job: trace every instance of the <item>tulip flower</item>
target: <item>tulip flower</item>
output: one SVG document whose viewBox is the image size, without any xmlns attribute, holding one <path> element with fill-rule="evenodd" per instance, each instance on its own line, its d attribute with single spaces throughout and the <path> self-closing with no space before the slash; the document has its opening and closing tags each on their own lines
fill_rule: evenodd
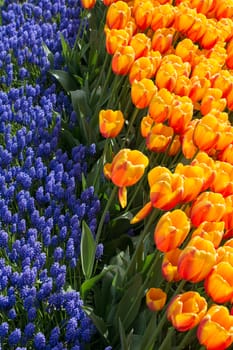
<svg viewBox="0 0 233 350">
<path fill-rule="evenodd" d="M 96 0 L 81 0 L 82 7 L 86 9 L 90 9 L 94 7 L 96 3 Z"/>
<path fill-rule="evenodd" d="M 191 88 L 189 94 L 189 96 L 193 102 L 196 102 L 202 100 L 202 99 L 205 94 L 207 90 L 210 86 L 211 84 L 209 80 L 205 77 L 200 77 L 195 75 L 190 78 L 191 84 Z"/>
<path fill-rule="evenodd" d="M 211 191 L 220 193 L 225 197 L 233 194 L 233 165 L 224 162 L 218 161 L 216 161 L 215 164 L 216 175 L 214 180 L 210 186 Z"/>
<path fill-rule="evenodd" d="M 152 98 L 157 91 L 157 88 L 151 79 L 143 78 L 142 80 L 133 82 L 131 88 L 131 98 L 133 103 L 137 108 L 142 109 L 146 108 L 149 105 Z"/>
<path fill-rule="evenodd" d="M 222 18 L 232 18 L 233 16 L 233 5 L 232 3 L 225 0 L 226 1 L 217 1 L 215 7 L 215 15 L 218 20 Z"/>
<path fill-rule="evenodd" d="M 179 41 L 175 49 L 175 54 L 182 58 L 183 62 L 189 62 L 193 67 L 195 60 L 195 58 L 197 54 L 198 48 L 198 46 L 193 43 L 191 39 L 186 38 L 180 41 Z"/>
<path fill-rule="evenodd" d="M 226 207 L 224 215 L 222 217 L 222 221 L 224 221 L 225 225 L 225 230 L 224 238 L 228 238 L 233 237 L 233 195 L 232 195 L 225 197 L 225 205 Z"/>
<path fill-rule="evenodd" d="M 187 125 L 186 129 L 183 134 L 182 137 L 182 151 L 185 157 L 185 158 L 189 159 L 193 158 L 193 157 L 198 150 L 193 141 L 193 137 L 194 129 L 199 120 L 197 119 L 193 119 L 195 120 L 191 120 Z"/>
<path fill-rule="evenodd" d="M 174 94 L 181 96 L 188 96 L 190 92 L 192 85 L 191 81 L 188 77 L 184 76 L 180 75 L 182 76 L 178 76 L 177 79 L 176 84 L 174 90 Z"/>
<path fill-rule="evenodd" d="M 182 202 L 189 202 L 193 200 L 198 196 L 201 191 L 203 186 L 203 182 L 205 181 L 204 169 L 201 167 L 197 165 L 196 166 L 192 165 L 183 165 L 182 163 L 178 163 L 177 167 L 176 165 L 175 173 L 179 174 L 183 176 L 184 184 L 184 191 L 182 197 Z"/>
<path fill-rule="evenodd" d="M 163 252 L 167 252 L 174 249 L 179 247 L 183 243 L 187 236 L 190 230 L 190 222 L 186 214 L 182 210 L 178 209 L 171 212 L 167 212 L 160 218 L 155 228 L 154 235 L 154 239 L 157 249 Z"/>
<path fill-rule="evenodd" d="M 173 25 L 175 29 L 183 34 L 187 33 L 187 32 L 193 25 L 197 14 L 195 10 L 196 9 L 190 9 L 186 4 L 182 4 L 182 2 L 178 7 L 176 12 L 175 13 L 174 23 Z"/>
<path fill-rule="evenodd" d="M 217 73 L 211 78 L 211 82 L 212 88 L 216 88 L 221 89 L 222 93 L 222 97 L 224 97 L 225 98 L 233 87 L 233 79 L 231 73 L 227 70 L 222 70 Z"/>
<path fill-rule="evenodd" d="M 144 78 L 150 78 L 153 76 L 154 72 L 154 68 L 152 63 L 149 57 L 141 57 L 134 61 L 134 62 L 130 70 L 129 75 L 129 80 L 131 84 L 135 81 L 134 80 L 140 81 L 141 80 Z"/>
<path fill-rule="evenodd" d="M 154 123 L 154 121 L 148 114 L 147 116 L 143 117 L 141 121 L 141 134 L 143 138 L 146 138 L 150 132 Z"/>
<path fill-rule="evenodd" d="M 225 306 L 219 305 L 214 305 L 210 307 L 210 308 L 202 319 L 198 327 L 197 334 L 198 339 L 201 345 L 205 346 L 207 350 L 223 350 L 227 348 L 232 344 L 233 340 L 233 316 L 229 315 L 229 310 Z"/>
<path fill-rule="evenodd" d="M 226 204 L 224 198 L 220 193 L 208 192 L 202 192 L 193 203 L 191 207 L 190 213 L 190 217 L 193 225 L 197 228 L 202 222 L 207 221 L 212 222 L 224 220 L 222 219 L 224 214 L 225 214 L 226 208 Z"/>
<path fill-rule="evenodd" d="M 148 149 L 154 152 L 164 152 L 168 146 L 172 139 L 174 133 L 172 128 L 160 123 L 153 125 L 149 131 L 146 137 L 146 145 Z M 152 117 L 151 120 L 153 121 Z"/>
<path fill-rule="evenodd" d="M 233 297 L 233 267 L 229 262 L 223 261 L 214 266 L 212 270 L 205 280 L 204 284 L 206 293 L 211 297 L 214 302 L 218 303 L 222 303 L 229 302 Z"/>
<path fill-rule="evenodd" d="M 118 48 L 114 54 L 112 60 L 112 69 L 115 74 L 122 75 L 126 75 L 128 74 L 135 59 L 135 53 L 133 48 L 131 47 L 133 46 L 122 46 Z"/>
<path fill-rule="evenodd" d="M 220 160 L 231 164 L 232 166 L 233 164 L 233 143 L 229 144 L 226 148 L 221 151 L 223 152 L 220 152 L 218 156 Z"/>
<path fill-rule="evenodd" d="M 106 17 L 106 22 L 107 26 L 111 29 L 124 29 L 130 17 L 131 12 L 129 7 L 127 3 L 122 1 L 118 1 L 111 4 L 108 9 Z"/>
<path fill-rule="evenodd" d="M 195 19 L 193 24 L 186 32 L 186 36 L 194 42 L 196 42 L 200 40 L 206 31 L 207 21 L 207 20 L 206 16 L 200 13 L 198 14 L 196 14 Z"/>
<path fill-rule="evenodd" d="M 181 144 L 180 137 L 179 135 L 175 135 L 175 136 L 171 144 L 172 145 L 169 145 L 168 155 L 171 156 L 175 156 L 181 149 Z"/>
<path fill-rule="evenodd" d="M 143 56 L 147 56 L 147 55 L 151 48 L 151 42 L 150 38 L 143 33 L 138 33 L 133 36 L 132 37 L 130 41 L 130 46 L 132 46 L 134 50 L 135 54 L 135 59 L 136 59 Z"/>
<path fill-rule="evenodd" d="M 153 8 L 154 10 L 153 2 L 151 1 L 144 1 L 139 3 L 138 3 L 135 9 L 134 10 L 134 16 L 136 24 L 139 29 L 143 31 L 147 29 L 151 24 L 152 18 Z"/>
<path fill-rule="evenodd" d="M 111 55 L 113 55 L 119 47 L 128 45 L 129 39 L 130 37 L 126 30 L 122 29 L 113 29 L 106 31 L 106 48 L 107 52 Z"/>
<path fill-rule="evenodd" d="M 205 315 L 207 310 L 207 303 L 205 298 L 201 297 L 199 293 L 194 291 L 190 291 L 182 294 L 179 294 L 173 298 L 168 306 L 167 313 L 167 317 L 174 327 L 180 332 L 184 332 L 193 328 L 198 325 Z"/>
<path fill-rule="evenodd" d="M 153 66 L 153 76 L 154 76 L 156 72 L 160 65 L 162 57 L 159 51 L 150 50 L 147 55 L 147 56 L 150 60 Z"/>
<path fill-rule="evenodd" d="M 101 110 L 99 113 L 99 126 L 101 135 L 106 138 L 113 138 L 117 136 L 119 134 L 123 127 L 124 123 L 124 117 L 121 111 L 119 110 L 114 111 L 112 110 Z"/>
<path fill-rule="evenodd" d="M 167 28 L 171 27 L 175 17 L 175 11 L 176 13 L 175 7 L 170 4 L 167 4 L 163 5 L 159 5 L 154 8 L 151 24 L 151 27 L 154 32 L 160 28 Z"/>
<path fill-rule="evenodd" d="M 190 98 L 186 96 L 175 96 L 177 97 L 173 99 L 171 108 L 170 113 L 168 117 L 168 122 L 169 126 L 173 128 L 174 132 L 178 134 L 182 134 L 191 120 L 193 115 L 193 104 Z"/>
<path fill-rule="evenodd" d="M 191 165 L 197 165 L 203 169 L 204 171 L 204 180 L 202 190 L 202 192 L 207 190 L 210 187 L 214 180 L 216 175 L 215 166 L 215 161 L 209 156 L 204 152 L 199 152 L 196 156 L 191 163 Z"/>
<path fill-rule="evenodd" d="M 198 13 L 207 14 L 209 12 L 213 5 L 213 0 L 190 0 L 189 3 L 191 8 L 195 8 Z"/>
<path fill-rule="evenodd" d="M 165 63 L 161 65 L 157 71 L 155 81 L 158 88 L 160 89 L 164 88 L 170 91 L 171 92 L 173 91 L 176 85 L 177 78 L 178 76 L 177 72 L 172 63 Z"/>
<path fill-rule="evenodd" d="M 232 267 L 233 265 L 233 240 L 231 239 L 227 241 L 226 241 L 223 246 L 220 246 L 217 250 L 217 259 L 216 263 L 218 264 L 221 262 L 228 262 Z"/>
<path fill-rule="evenodd" d="M 184 249 L 181 254 L 178 261 L 178 272 L 182 278 L 191 282 L 196 283 L 201 281 L 205 279 L 212 269 L 216 262 L 216 258 L 217 256 L 216 251 L 212 242 L 208 240 L 202 238 L 198 236 L 192 238 L 188 244 Z"/>
<path fill-rule="evenodd" d="M 226 99 L 222 98 L 222 92 L 220 89 L 216 88 L 209 88 L 206 92 L 202 99 L 201 104 L 201 108 L 200 108 L 202 115 L 205 115 L 209 113 L 212 109 L 216 109 L 220 111 L 222 111 L 225 109 L 226 105 Z"/>
<path fill-rule="evenodd" d="M 215 116 L 211 114 L 206 114 L 195 126 L 195 127 L 193 135 L 193 141 L 194 143 L 200 150 L 208 152 L 209 150 L 215 146 L 220 136 L 218 131 L 219 127 L 219 121 Z"/>
<path fill-rule="evenodd" d="M 119 187 L 118 195 L 120 203 L 123 208 L 127 205 L 127 196 L 126 187 L 131 186 L 138 182 L 143 175 L 146 167 L 147 167 L 149 162 L 147 157 L 144 154 L 137 150 L 121 149 L 113 159 L 112 163 L 106 163 L 104 167 L 104 173 L 106 177 L 112 181 L 115 185 Z"/>
<path fill-rule="evenodd" d="M 158 288 L 150 288 L 146 293 L 146 303 L 148 308 L 152 311 L 157 311 L 161 310 L 164 306 L 166 302 L 167 296 L 165 292 L 162 289 Z"/>
<path fill-rule="evenodd" d="M 154 95 L 150 103 L 149 108 L 149 114 L 153 119 L 155 122 L 160 123 L 166 121 L 169 115 L 171 108 L 172 102 L 174 98 L 174 96 L 171 92 L 164 88 L 163 88 L 158 91 L 158 93 Z"/>
<path fill-rule="evenodd" d="M 178 265 L 177 267 L 179 257 L 182 251 L 178 248 L 176 248 L 174 249 L 169 251 L 165 253 L 163 259 L 161 268 L 163 277 L 169 282 L 173 281 L 176 282 L 181 280 L 181 277 L 178 272 Z"/>
<path fill-rule="evenodd" d="M 203 238 L 204 239 L 209 240 L 213 243 L 215 248 L 217 248 L 221 242 L 222 239 L 224 234 L 224 227 L 225 225 L 223 221 L 217 222 L 212 222 L 204 221 L 199 225 L 197 229 L 194 230 L 192 234 L 192 238 L 196 236 L 199 236 Z"/>
<path fill-rule="evenodd" d="M 173 28 L 162 28 L 156 30 L 153 35 L 151 45 L 153 50 L 158 51 L 162 54 L 164 54 L 169 51 L 172 45 L 173 38 L 175 31 Z"/>
</svg>

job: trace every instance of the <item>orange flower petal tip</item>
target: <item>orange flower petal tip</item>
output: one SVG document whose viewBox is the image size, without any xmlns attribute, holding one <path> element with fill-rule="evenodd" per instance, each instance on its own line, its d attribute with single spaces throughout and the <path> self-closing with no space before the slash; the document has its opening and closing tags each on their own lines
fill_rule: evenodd
<svg viewBox="0 0 233 350">
<path fill-rule="evenodd" d="M 127 191 L 126 187 L 120 187 L 118 191 L 118 197 L 120 204 L 122 208 L 125 208 L 127 204 Z"/>
<path fill-rule="evenodd" d="M 152 202 L 148 202 L 135 216 L 131 219 L 130 224 L 135 224 L 142 220 L 152 211 L 153 207 L 151 203 Z"/>
</svg>

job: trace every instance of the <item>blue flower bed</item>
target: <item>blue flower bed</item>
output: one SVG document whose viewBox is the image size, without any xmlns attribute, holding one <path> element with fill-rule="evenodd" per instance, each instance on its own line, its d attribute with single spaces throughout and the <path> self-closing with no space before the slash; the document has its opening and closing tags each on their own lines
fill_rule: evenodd
<svg viewBox="0 0 233 350">
<path fill-rule="evenodd" d="M 96 230 L 98 214 L 100 210 L 100 203 L 92 187 L 82 188 L 82 176 L 87 174 L 89 160 L 95 156 L 95 145 L 86 146 L 78 145 L 68 154 L 59 148 L 59 134 L 61 129 L 62 113 L 73 114 L 69 99 L 63 92 L 59 92 L 51 76 L 48 80 L 48 71 L 51 66 L 44 49 L 44 43 L 52 53 L 54 58 L 53 68 L 64 68 L 61 46 L 60 34 L 72 47 L 79 29 L 81 6 L 77 0 L 45 0 L 39 1 L 31 0 L 24 3 L 20 1 L 5 1 L 1 9 L 2 24 L 0 28 L 0 83 L 2 90 L 0 94 L 0 315 L 0 343 L 2 349 L 44 349 L 48 350 L 70 349 L 75 350 L 82 349 L 90 340 L 95 331 L 93 324 L 82 310 L 82 301 L 78 292 L 78 277 L 81 231 L 81 221 L 85 220 L 94 235 Z M 101 255 L 102 246 L 100 245 L 96 255 Z"/>
</svg>

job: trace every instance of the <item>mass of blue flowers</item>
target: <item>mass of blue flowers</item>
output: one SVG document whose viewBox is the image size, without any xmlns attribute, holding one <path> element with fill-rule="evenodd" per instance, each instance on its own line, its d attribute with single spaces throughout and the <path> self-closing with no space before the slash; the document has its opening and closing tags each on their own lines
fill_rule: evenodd
<svg viewBox="0 0 233 350">
<path fill-rule="evenodd" d="M 81 6 L 78 0 L 32 0 L 24 1 L 6 0 L 1 8 L 0 45 L 0 224 L 0 339 L 1 349 L 13 349 L 60 350 L 65 349 L 78 350 L 83 349 L 95 332 L 94 326 L 82 309 L 82 301 L 77 290 L 81 232 L 81 223 L 84 219 L 94 235 L 97 227 L 97 217 L 100 210 L 100 203 L 92 187 L 82 188 L 82 176 L 88 172 L 88 160 L 95 156 L 95 145 L 79 145 L 73 148 L 69 154 L 58 147 L 63 113 L 75 115 L 68 97 L 59 88 L 48 72 L 51 66 L 45 51 L 45 46 L 52 52 L 54 60 L 52 68 L 64 68 L 60 39 L 61 33 L 70 46 L 74 44 L 80 25 Z M 97 252 L 98 258 L 103 251 L 100 244 Z"/>
</svg>

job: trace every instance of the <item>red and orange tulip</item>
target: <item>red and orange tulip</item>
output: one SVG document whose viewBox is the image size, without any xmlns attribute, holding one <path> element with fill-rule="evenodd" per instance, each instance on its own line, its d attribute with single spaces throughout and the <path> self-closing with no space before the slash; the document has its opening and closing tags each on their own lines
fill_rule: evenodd
<svg viewBox="0 0 233 350">
<path fill-rule="evenodd" d="M 134 61 L 134 62 L 130 70 L 129 75 L 129 80 L 131 84 L 135 81 L 134 80 L 140 81 L 141 80 L 144 78 L 150 78 L 152 77 L 154 73 L 154 69 L 153 64 L 150 59 L 149 57 L 141 57 Z"/>
<path fill-rule="evenodd" d="M 158 311 L 162 309 L 166 303 L 167 297 L 166 293 L 161 289 L 159 288 L 150 288 L 146 293 L 146 303 L 148 308 L 152 311 Z"/>
<path fill-rule="evenodd" d="M 205 346 L 207 350 L 223 350 L 228 348 L 232 344 L 233 340 L 233 316 L 229 315 L 229 310 L 225 306 L 219 305 L 214 305 L 210 307 L 210 308 L 199 324 L 197 332 L 197 336 L 200 343 Z"/>
<path fill-rule="evenodd" d="M 121 149 L 113 159 L 112 163 L 106 163 L 104 167 L 104 173 L 106 177 L 112 181 L 115 185 L 119 187 L 119 191 L 118 194 L 120 203 L 122 207 L 125 207 L 127 203 L 127 196 L 126 187 L 131 186 L 138 182 L 143 175 L 146 167 L 147 167 L 149 162 L 147 157 L 144 154 L 137 150 Z"/>
<path fill-rule="evenodd" d="M 192 234 L 192 238 L 196 236 L 199 236 L 207 240 L 209 240 L 213 243 L 215 248 L 217 248 L 220 244 L 224 234 L 224 227 L 225 225 L 223 221 L 217 222 L 212 222 L 204 221 L 199 225 L 197 229 L 194 230 Z"/>
<path fill-rule="evenodd" d="M 120 46 L 124 46 L 128 45 L 129 39 L 130 37 L 126 30 L 122 29 L 113 29 L 106 31 L 106 49 L 109 54 L 113 55 Z"/>
<path fill-rule="evenodd" d="M 191 120 L 193 115 L 193 104 L 191 100 L 188 96 L 177 96 L 173 99 L 170 113 L 168 117 L 168 122 L 169 126 L 173 128 L 174 132 L 178 134 L 182 134 Z"/>
<path fill-rule="evenodd" d="M 155 152 L 164 152 L 168 146 L 172 139 L 174 133 L 172 128 L 161 123 L 158 123 L 151 127 L 146 137 L 146 145 L 149 150 Z M 153 123 L 153 118 L 149 117 L 152 121 Z"/>
<path fill-rule="evenodd" d="M 139 58 L 140 57 L 147 56 L 151 48 L 151 39 L 143 33 L 138 33 L 133 36 L 132 37 L 130 41 L 130 46 L 132 46 L 134 50 L 135 54 L 135 59 Z"/>
<path fill-rule="evenodd" d="M 111 29 L 124 29 L 130 17 L 131 13 L 130 9 L 127 3 L 123 1 L 118 1 L 111 4 L 108 9 L 106 17 L 106 22 L 107 26 Z"/>
<path fill-rule="evenodd" d="M 217 255 L 213 244 L 211 241 L 204 239 L 198 236 L 192 238 L 188 244 L 184 249 L 180 255 L 178 262 L 178 272 L 182 278 L 191 282 L 196 283 L 201 281 L 205 279 L 212 269 L 216 262 Z"/>
<path fill-rule="evenodd" d="M 190 213 L 190 217 L 193 225 L 197 228 L 202 222 L 206 221 L 213 222 L 218 221 L 216 222 L 221 221 L 226 210 L 226 204 L 224 198 L 220 193 L 208 192 L 202 192 L 193 203 L 191 207 Z"/>
<path fill-rule="evenodd" d="M 178 209 L 171 212 L 165 213 L 159 220 L 155 228 L 154 235 L 154 239 L 156 247 L 161 251 L 166 252 L 174 249 L 179 247 L 183 243 L 187 236 L 190 230 L 190 221 L 185 213 L 182 210 Z"/>
<path fill-rule="evenodd" d="M 81 2 L 82 6 L 86 9 L 90 9 L 94 7 L 96 3 L 96 0 L 81 0 Z"/>
<path fill-rule="evenodd" d="M 101 110 L 99 113 L 99 127 L 101 135 L 106 138 L 113 138 L 117 136 L 119 134 L 123 127 L 124 123 L 124 118 L 123 113 L 119 110 L 114 111 L 112 110 Z"/>
<path fill-rule="evenodd" d="M 178 295 L 174 297 L 168 306 L 167 313 L 167 318 L 178 331 L 184 332 L 193 328 L 198 325 L 205 315 L 207 310 L 207 303 L 205 298 L 201 297 L 199 293 L 193 291 L 189 291 Z"/>
<path fill-rule="evenodd" d="M 115 74 L 120 75 L 126 75 L 128 74 L 135 59 L 135 54 L 134 50 L 132 46 L 120 46 L 115 52 L 112 59 L 112 69 Z"/>
<path fill-rule="evenodd" d="M 164 88 L 161 88 L 156 95 L 154 95 L 150 103 L 149 108 L 149 114 L 153 119 L 155 122 L 160 123 L 165 121 L 168 117 L 171 110 L 172 102 L 174 98 L 174 96 L 171 92 Z"/>
<path fill-rule="evenodd" d="M 135 80 L 132 84 L 131 89 L 131 98 L 133 103 L 137 108 L 142 109 L 148 107 L 152 98 L 155 94 L 157 92 L 157 88 L 153 82 L 153 81 L 147 78 L 143 78 L 142 80 L 138 81 Z"/>
<path fill-rule="evenodd" d="M 161 270 L 162 268 L 162 274 L 165 279 L 169 282 L 173 281 L 177 281 L 181 280 L 181 277 L 178 272 L 178 265 L 177 267 L 179 257 L 182 251 L 178 248 L 176 248 L 165 253 L 163 258 L 162 265 Z"/>
</svg>

